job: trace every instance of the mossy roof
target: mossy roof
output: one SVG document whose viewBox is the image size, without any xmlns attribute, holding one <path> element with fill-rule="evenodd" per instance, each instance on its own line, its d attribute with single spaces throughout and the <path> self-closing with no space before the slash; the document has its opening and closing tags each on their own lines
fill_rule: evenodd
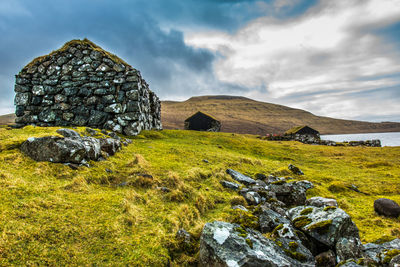
<svg viewBox="0 0 400 267">
<path fill-rule="evenodd" d="M 290 129 L 285 132 L 286 135 L 295 134 L 304 128 L 308 127 L 309 128 L 313 130 L 315 130 L 306 125 L 301 125 L 303 126 L 297 126 Z"/>
<path fill-rule="evenodd" d="M 65 51 L 71 47 L 79 44 L 87 46 L 91 49 L 95 51 L 101 52 L 103 55 L 109 58 L 115 62 L 115 63 L 122 64 L 126 66 L 131 67 L 130 65 L 116 55 L 106 51 L 85 37 L 83 40 L 78 39 L 74 39 L 64 44 L 61 48 L 51 52 L 52 53 L 38 57 L 33 60 L 28 64 L 27 64 L 25 68 L 28 68 L 39 63 L 49 60 L 50 57 L 56 55 L 54 54 L 60 53 Z"/>
<path fill-rule="evenodd" d="M 197 115 L 201 115 L 200 114 L 205 116 L 208 117 L 213 120 L 218 121 L 216 118 L 208 114 L 201 111 L 199 111 L 197 112 L 186 119 L 185 122 L 188 121 Z"/>
</svg>

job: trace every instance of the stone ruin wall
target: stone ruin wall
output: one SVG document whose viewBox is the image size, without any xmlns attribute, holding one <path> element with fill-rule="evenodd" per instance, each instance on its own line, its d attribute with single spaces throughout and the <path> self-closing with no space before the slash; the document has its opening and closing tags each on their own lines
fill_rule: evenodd
<svg viewBox="0 0 400 267">
<path fill-rule="evenodd" d="M 16 121 L 17 126 L 33 125 L 42 126 L 88 126 L 103 129 L 107 129 L 128 135 L 136 135 L 142 130 L 161 129 L 161 105 L 157 96 L 150 90 L 148 85 L 141 76 L 139 72 L 115 56 L 113 60 L 107 52 L 83 41 L 78 41 L 48 55 L 37 59 L 28 64 L 16 77 L 15 91 Z"/>
</svg>

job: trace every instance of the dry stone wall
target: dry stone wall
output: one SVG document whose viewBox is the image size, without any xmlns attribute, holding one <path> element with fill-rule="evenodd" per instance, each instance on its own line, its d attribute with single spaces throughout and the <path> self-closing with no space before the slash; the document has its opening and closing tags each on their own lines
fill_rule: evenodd
<svg viewBox="0 0 400 267">
<path fill-rule="evenodd" d="M 23 68 L 16 78 L 15 90 L 16 122 L 19 126 L 29 125 L 48 126 L 89 126 L 102 129 L 107 129 L 128 135 L 136 135 L 142 130 L 161 129 L 161 106 L 158 97 L 150 90 L 148 85 L 139 72 L 117 57 L 103 50 L 91 42 L 86 40 L 74 40 L 67 43 L 60 49 L 48 55 L 36 59 Z"/>
</svg>

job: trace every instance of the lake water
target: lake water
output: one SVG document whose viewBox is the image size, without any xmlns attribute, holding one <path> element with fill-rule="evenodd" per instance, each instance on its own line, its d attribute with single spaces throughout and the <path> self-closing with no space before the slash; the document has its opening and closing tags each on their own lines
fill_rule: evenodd
<svg viewBox="0 0 400 267">
<path fill-rule="evenodd" d="M 321 135 L 321 139 L 324 140 L 331 140 L 336 142 L 351 141 L 361 141 L 379 139 L 381 142 L 382 146 L 400 146 L 400 132 L 390 132 L 388 133 L 378 133 L 356 134 L 351 134 L 329 135 Z"/>
</svg>

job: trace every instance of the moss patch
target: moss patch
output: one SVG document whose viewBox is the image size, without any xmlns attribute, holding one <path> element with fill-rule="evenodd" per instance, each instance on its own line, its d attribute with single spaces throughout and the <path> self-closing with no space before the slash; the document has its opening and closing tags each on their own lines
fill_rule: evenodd
<svg viewBox="0 0 400 267">
<path fill-rule="evenodd" d="M 313 212 L 313 208 L 309 207 L 311 208 L 306 208 L 301 211 L 300 214 L 301 215 L 307 215 Z"/>
<path fill-rule="evenodd" d="M 324 207 L 323 211 L 325 211 L 334 210 L 338 208 L 334 206 L 333 206 L 328 206 Z"/>
<path fill-rule="evenodd" d="M 302 216 L 295 218 L 292 223 L 294 224 L 293 225 L 297 228 L 301 228 L 311 223 L 312 221 L 311 219 L 305 216 Z"/>
<path fill-rule="evenodd" d="M 392 250 L 386 251 L 384 254 L 383 263 L 385 264 L 389 264 L 393 257 L 394 257 L 400 254 L 400 250 L 398 249 L 394 249 Z"/>
<path fill-rule="evenodd" d="M 324 234 L 328 232 L 330 225 L 331 227 L 332 221 L 333 220 L 325 220 L 327 221 L 323 221 L 316 223 L 315 223 L 307 227 L 307 230 L 314 231 L 318 232 L 320 234 Z"/>
<path fill-rule="evenodd" d="M 301 262 L 305 262 L 307 259 L 305 255 L 299 252 L 286 249 L 284 249 L 284 252 L 290 257 Z"/>
</svg>

